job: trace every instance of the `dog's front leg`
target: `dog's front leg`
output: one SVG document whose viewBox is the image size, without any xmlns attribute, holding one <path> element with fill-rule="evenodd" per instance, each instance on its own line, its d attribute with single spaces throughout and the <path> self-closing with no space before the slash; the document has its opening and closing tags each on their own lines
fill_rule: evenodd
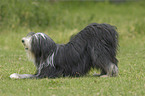
<svg viewBox="0 0 145 96">
<path fill-rule="evenodd" d="M 36 75 L 28 74 L 20 74 L 14 73 L 10 75 L 10 78 L 17 79 L 21 79 L 32 78 L 36 78 Z"/>
</svg>

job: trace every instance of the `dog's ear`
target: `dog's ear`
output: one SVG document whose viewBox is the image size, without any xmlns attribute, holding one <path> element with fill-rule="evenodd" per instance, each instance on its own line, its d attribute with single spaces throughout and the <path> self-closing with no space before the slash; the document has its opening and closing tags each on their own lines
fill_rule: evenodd
<svg viewBox="0 0 145 96">
<path fill-rule="evenodd" d="M 30 32 L 26 35 L 28 36 L 32 36 L 36 33 L 34 32 Z"/>
<path fill-rule="evenodd" d="M 50 37 L 43 33 L 36 33 L 36 34 L 32 36 L 31 48 L 33 53 L 34 53 L 36 57 L 40 57 L 44 59 L 46 59 L 49 55 L 53 55 L 52 54 L 56 49 L 56 44 L 55 43 Z"/>
</svg>

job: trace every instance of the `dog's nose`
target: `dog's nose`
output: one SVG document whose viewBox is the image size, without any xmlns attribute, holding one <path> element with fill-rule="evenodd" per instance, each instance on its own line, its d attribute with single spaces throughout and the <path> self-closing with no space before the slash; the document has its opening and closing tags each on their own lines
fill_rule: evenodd
<svg viewBox="0 0 145 96">
<path fill-rule="evenodd" d="M 22 43 L 24 43 L 24 40 L 22 40 Z"/>
</svg>

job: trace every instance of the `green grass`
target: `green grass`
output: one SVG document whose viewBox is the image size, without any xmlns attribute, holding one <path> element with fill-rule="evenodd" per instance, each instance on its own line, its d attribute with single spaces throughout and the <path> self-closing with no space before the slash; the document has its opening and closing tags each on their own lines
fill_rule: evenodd
<svg viewBox="0 0 145 96">
<path fill-rule="evenodd" d="M 60 2 L 50 3 L 45 1 L 41 2 L 36 1 L 34 2 L 30 0 L 26 2 L 25 1 L 11 0 L 12 1 L 1 0 L 0 7 L 0 71 L 0 96 L 144 96 L 145 94 L 145 30 L 145 11 L 144 2 L 131 2 L 119 4 L 114 4 L 106 2 L 102 3 L 86 2 Z M 92 74 L 97 70 L 93 70 L 84 77 L 72 78 L 66 77 L 68 78 L 44 79 L 33 79 L 15 80 L 9 78 L 10 74 L 15 73 L 21 73 L 19 74 L 27 73 L 31 74 L 35 73 L 35 68 L 32 62 L 28 61 L 27 57 L 24 50 L 23 46 L 21 43 L 21 38 L 25 36 L 28 32 L 32 31 L 37 32 L 43 32 L 47 34 L 57 43 L 67 43 L 71 35 L 77 33 L 87 25 L 92 22 L 103 23 L 108 23 L 114 25 L 118 28 L 119 35 L 119 45 L 120 45 L 117 57 L 119 61 L 119 76 L 114 78 L 105 78 L 93 77 Z"/>
</svg>

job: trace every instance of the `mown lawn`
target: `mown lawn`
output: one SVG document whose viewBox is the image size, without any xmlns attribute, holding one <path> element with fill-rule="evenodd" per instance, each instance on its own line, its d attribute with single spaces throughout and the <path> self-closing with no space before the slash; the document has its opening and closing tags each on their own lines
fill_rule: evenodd
<svg viewBox="0 0 145 96">
<path fill-rule="evenodd" d="M 145 94 L 145 26 L 145 11 L 144 2 L 134 2 L 118 4 L 114 4 L 106 2 L 102 3 L 88 2 L 57 2 L 51 4 L 47 2 L 31 2 L 33 1 L 25 2 L 11 2 L 8 7 L 3 6 L 9 2 L 2 0 L 2 3 L 0 5 L 1 11 L 2 8 L 9 9 L 10 12 L 6 11 L 3 14 L 0 10 L 0 20 L 1 20 L 0 27 L 0 90 L 0 96 L 144 96 Z M 119 76 L 110 78 L 102 78 L 91 76 L 97 70 L 91 70 L 85 77 L 71 78 L 67 77 L 65 78 L 47 79 L 49 78 L 41 79 L 31 79 L 17 80 L 9 78 L 10 74 L 15 73 L 21 73 L 19 74 L 27 73 L 31 74 L 35 73 L 35 68 L 32 62 L 28 61 L 25 51 L 21 42 L 21 38 L 31 31 L 39 32 L 43 32 L 47 34 L 57 43 L 67 43 L 72 35 L 78 32 L 90 23 L 92 22 L 103 23 L 108 23 L 114 25 L 118 28 L 119 38 L 119 44 L 118 53 L 117 57 L 119 61 Z M 30 22 L 31 17 L 35 18 Z M 46 23 L 46 19 L 49 20 L 48 24 Z M 24 20 L 21 20 L 23 15 Z M 39 7 L 35 9 L 36 6 L 40 6 Z M 41 15 L 36 16 L 37 13 Z M 45 13 L 46 17 L 42 14 Z M 10 13 L 11 17 L 7 14 Z M 1 16 L 2 13 L 5 17 Z M 33 21 L 37 20 L 38 22 Z M 5 19 L 1 19 L 2 17 Z M 44 12 L 41 12 L 43 10 Z"/>
</svg>

